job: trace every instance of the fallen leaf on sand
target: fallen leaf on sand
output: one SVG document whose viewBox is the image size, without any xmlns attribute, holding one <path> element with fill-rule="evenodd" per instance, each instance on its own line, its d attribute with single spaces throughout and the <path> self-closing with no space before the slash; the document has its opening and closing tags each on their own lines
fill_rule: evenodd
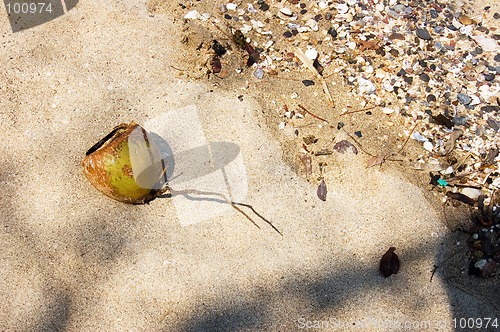
<svg viewBox="0 0 500 332">
<path fill-rule="evenodd" d="M 390 247 L 386 253 L 382 256 L 380 263 L 380 271 L 385 278 L 389 277 L 393 274 L 397 274 L 399 270 L 400 266 L 400 262 L 398 256 L 393 252 L 397 249 L 394 247 Z"/>
<path fill-rule="evenodd" d="M 355 154 L 359 153 L 358 152 L 357 148 L 353 144 L 346 140 L 342 140 L 335 144 L 334 147 L 335 150 L 341 153 L 346 153 L 349 149 Z"/>
<path fill-rule="evenodd" d="M 366 168 L 372 167 L 373 166 L 380 165 L 382 164 L 384 160 L 384 156 L 374 156 L 369 159 L 368 159 Z"/>
<path fill-rule="evenodd" d="M 318 185 L 317 193 L 318 197 L 323 201 L 326 201 L 327 189 L 326 184 L 323 178 L 322 180 L 319 186 Z"/>
</svg>

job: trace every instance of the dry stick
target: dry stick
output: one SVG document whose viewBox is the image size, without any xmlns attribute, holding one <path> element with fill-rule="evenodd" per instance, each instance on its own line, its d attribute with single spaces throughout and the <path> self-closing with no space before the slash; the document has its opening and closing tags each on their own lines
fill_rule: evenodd
<svg viewBox="0 0 500 332">
<path fill-rule="evenodd" d="M 348 115 L 350 114 L 366 111 L 370 110 L 374 108 L 379 107 L 382 105 L 380 104 L 381 105 L 376 105 L 368 107 L 358 110 L 351 111 L 340 114 L 340 116 Z"/>
<path fill-rule="evenodd" d="M 278 233 L 282 236 L 284 235 L 268 220 L 257 212 L 251 205 L 243 203 L 231 202 L 231 203 L 235 205 L 239 205 L 244 206 L 250 209 L 258 216 L 268 224 Z"/>
<path fill-rule="evenodd" d="M 326 82 L 319 72 L 316 69 L 311 61 L 300 49 L 296 48 L 294 48 L 294 52 L 295 54 L 310 71 L 319 79 L 322 84 L 323 89 L 329 103 L 332 108 L 333 106 L 333 99 L 330 93 L 327 85 Z"/>
<path fill-rule="evenodd" d="M 360 143 L 350 134 L 343 128 L 341 129 L 356 143 L 361 150 L 362 151 L 366 154 L 372 157 L 378 157 L 374 155 L 365 150 L 364 149 Z"/>
<path fill-rule="evenodd" d="M 325 122 L 328 123 L 330 122 L 320 117 L 309 111 L 303 106 L 299 104 L 298 105 L 299 107 L 307 113 L 313 117 L 320 120 Z"/>
<path fill-rule="evenodd" d="M 415 129 L 419 123 L 417 122 L 412 129 L 409 134 L 400 150 L 394 155 L 396 155 L 400 154 L 405 147 L 413 133 Z"/>
<path fill-rule="evenodd" d="M 358 146 L 363 152 L 372 157 L 378 157 L 366 151 L 356 139 L 344 129 L 342 127 L 342 129 Z M 391 155 L 396 155 L 400 153 L 405 147 L 411 136 L 415 128 L 417 127 L 418 123 L 416 123 L 409 134 L 400 150 L 396 153 Z M 383 157 L 382 161 L 386 160 L 389 161 L 403 161 L 398 159 L 393 159 L 385 158 L 391 154 L 387 154 L 387 155 Z"/>
</svg>

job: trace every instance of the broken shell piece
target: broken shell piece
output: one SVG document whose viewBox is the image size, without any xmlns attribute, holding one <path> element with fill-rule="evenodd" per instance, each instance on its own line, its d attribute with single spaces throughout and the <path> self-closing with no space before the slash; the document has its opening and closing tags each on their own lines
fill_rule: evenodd
<svg viewBox="0 0 500 332">
<path fill-rule="evenodd" d="M 431 152 L 432 152 L 433 148 L 433 144 L 429 141 L 425 141 L 423 144 L 423 148 L 428 151 Z"/>
<path fill-rule="evenodd" d="M 461 190 L 461 192 L 464 196 L 465 195 L 474 200 L 478 199 L 479 197 L 482 193 L 481 189 L 474 188 L 470 187 L 466 187 Z"/>
<path fill-rule="evenodd" d="M 166 186 L 166 160 L 162 159 L 162 155 L 159 148 L 150 133 L 136 123 L 132 122 L 128 124 L 121 124 L 113 129 L 110 133 L 88 150 L 82 162 L 85 176 L 94 187 L 106 195 L 123 203 L 142 204 L 149 202 L 165 192 Z"/>
</svg>

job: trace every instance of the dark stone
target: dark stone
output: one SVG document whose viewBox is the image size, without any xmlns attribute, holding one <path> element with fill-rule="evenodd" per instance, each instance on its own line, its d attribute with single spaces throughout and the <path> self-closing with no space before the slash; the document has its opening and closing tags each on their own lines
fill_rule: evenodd
<svg viewBox="0 0 500 332">
<path fill-rule="evenodd" d="M 292 36 L 292 32 L 288 31 L 287 31 L 282 35 L 286 38 L 291 38 Z"/>
<path fill-rule="evenodd" d="M 328 34 L 332 36 L 332 38 L 336 38 L 338 34 L 336 30 L 332 27 L 331 26 L 328 30 Z"/>
<path fill-rule="evenodd" d="M 493 60 L 497 61 L 495 62 L 500 62 L 500 53 L 496 55 L 493 57 Z"/>
<path fill-rule="evenodd" d="M 416 35 L 420 38 L 424 40 L 430 40 L 431 38 L 430 34 L 428 30 L 424 28 L 420 28 L 416 29 Z"/>
<path fill-rule="evenodd" d="M 312 80 L 303 80 L 302 82 L 306 87 L 310 86 L 315 85 L 315 82 Z"/>
<path fill-rule="evenodd" d="M 269 10 L 270 7 L 269 6 L 267 3 L 263 2 L 259 7 L 259 8 L 261 11 L 265 11 Z"/>
<path fill-rule="evenodd" d="M 486 81 L 490 81 L 494 80 L 495 76 L 495 74 L 487 73 L 483 73 L 484 78 Z"/>
<path fill-rule="evenodd" d="M 467 95 L 462 93 L 460 93 L 457 95 L 457 99 L 461 104 L 465 105 L 469 105 L 470 104 L 472 100 L 470 99 L 472 98 Z"/>
<path fill-rule="evenodd" d="M 497 121 L 490 117 L 488 117 L 487 122 L 487 124 L 497 133 L 500 128 L 500 126 L 498 122 Z"/>
<path fill-rule="evenodd" d="M 406 71 L 404 69 L 400 69 L 400 71 L 398 71 L 397 76 L 402 76 L 406 74 Z"/>
<path fill-rule="evenodd" d="M 500 111 L 500 106 L 494 105 L 488 105 L 486 106 L 482 106 L 480 110 L 482 111 L 480 112 L 487 113 L 492 112 L 496 112 Z"/>
<path fill-rule="evenodd" d="M 500 13 L 496 12 L 496 14 L 495 12 L 493 16 L 494 18 L 495 19 L 500 19 Z"/>
<path fill-rule="evenodd" d="M 224 13 L 224 18 L 228 20 L 231 20 L 232 19 L 231 15 L 230 15 L 226 13 L 225 15 Z"/>
<path fill-rule="evenodd" d="M 428 74 L 424 73 L 419 76 L 419 77 L 422 81 L 427 82 L 431 81 L 430 80 L 430 78 Z"/>
<path fill-rule="evenodd" d="M 418 60 L 420 66 L 425 68 L 426 66 L 427 68 L 427 62 L 423 60 Z"/>
<path fill-rule="evenodd" d="M 408 84 L 411 85 L 413 82 L 413 77 L 411 76 L 405 76 L 407 75 L 403 76 L 404 81 Z"/>
<path fill-rule="evenodd" d="M 219 57 L 223 56 L 226 52 L 226 51 L 225 47 L 220 44 L 217 40 L 213 40 L 211 47 L 214 51 L 217 56 Z"/>
<path fill-rule="evenodd" d="M 436 99 L 435 95 L 431 94 L 427 96 L 427 102 L 436 102 L 437 99 Z"/>
<path fill-rule="evenodd" d="M 306 14 L 307 12 L 307 10 L 306 9 L 302 9 L 302 11 L 301 9 L 299 13 L 302 15 Z"/>
<path fill-rule="evenodd" d="M 338 122 L 337 129 L 339 130 L 344 127 L 344 123 L 342 122 Z"/>
<path fill-rule="evenodd" d="M 438 13 L 435 9 L 431 9 L 430 12 L 430 14 L 432 18 L 436 18 L 438 17 Z"/>
<path fill-rule="evenodd" d="M 359 138 L 363 137 L 362 136 L 362 135 L 361 131 L 356 131 L 354 134 Z"/>
<path fill-rule="evenodd" d="M 325 19 L 327 20 L 331 20 L 332 18 L 332 14 L 329 12 L 325 14 Z"/>
<path fill-rule="evenodd" d="M 448 29 L 452 31 L 457 31 L 458 29 L 454 26 L 450 24 L 450 25 L 447 26 Z"/>
</svg>

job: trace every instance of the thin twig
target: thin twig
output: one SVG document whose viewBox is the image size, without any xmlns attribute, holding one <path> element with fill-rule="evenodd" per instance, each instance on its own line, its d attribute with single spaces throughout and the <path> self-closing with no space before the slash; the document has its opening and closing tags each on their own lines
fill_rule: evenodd
<svg viewBox="0 0 500 332">
<path fill-rule="evenodd" d="M 322 76 L 317 70 L 314 66 L 312 61 L 299 49 L 298 48 L 294 48 L 294 52 L 297 57 L 320 81 L 322 84 L 323 89 L 329 103 L 332 108 L 333 106 L 333 99 L 330 93 L 327 85 L 326 82 Z"/>
<path fill-rule="evenodd" d="M 309 111 L 303 106 L 299 104 L 297 105 L 308 114 L 315 118 L 325 122 L 328 123 L 330 122 L 320 117 Z"/>
<path fill-rule="evenodd" d="M 350 134 L 344 129 L 342 128 L 343 131 L 357 144 L 361 151 L 368 155 L 372 157 L 378 157 L 374 155 L 365 150 L 359 142 Z"/>
<path fill-rule="evenodd" d="M 368 107 L 358 110 L 351 111 L 340 114 L 340 116 L 348 115 L 350 114 L 366 111 L 370 110 L 377 107 L 379 107 L 382 105 L 376 105 Z"/>
<path fill-rule="evenodd" d="M 185 71 L 185 69 L 178 68 L 172 65 L 170 67 L 176 70 L 181 71 Z"/>
<path fill-rule="evenodd" d="M 401 152 L 405 147 L 413 133 L 415 129 L 419 123 L 417 122 L 410 132 L 403 145 L 399 151 L 394 155 L 397 155 L 401 153 Z"/>
<path fill-rule="evenodd" d="M 237 205 L 244 206 L 252 210 L 254 213 L 268 224 L 278 233 L 282 236 L 284 235 L 268 220 L 256 211 L 251 205 L 243 203 L 231 202 L 232 204 Z"/>
</svg>

